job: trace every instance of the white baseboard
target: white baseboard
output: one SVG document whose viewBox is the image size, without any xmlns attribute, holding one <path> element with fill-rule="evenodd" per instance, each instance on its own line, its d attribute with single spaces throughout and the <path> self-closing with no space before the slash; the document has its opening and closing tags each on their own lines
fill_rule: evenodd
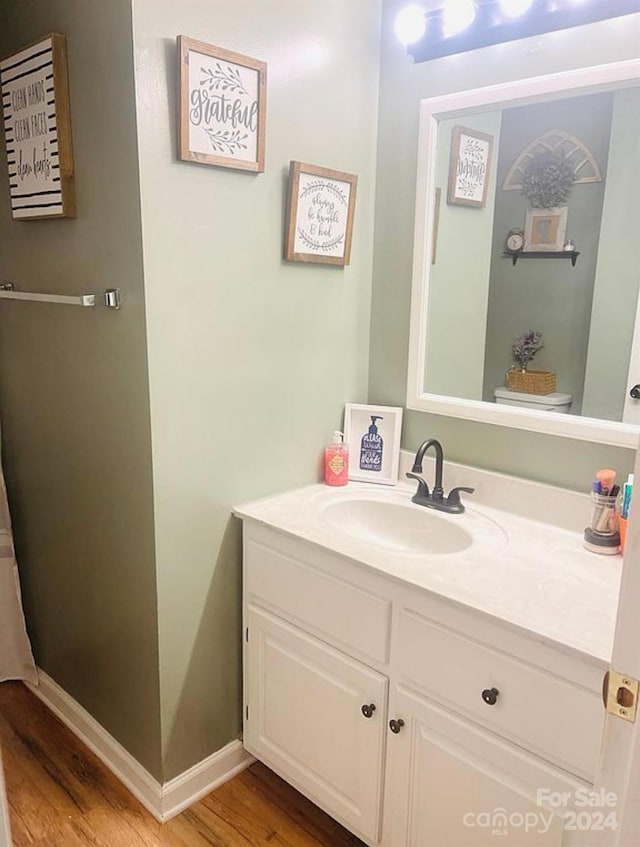
<svg viewBox="0 0 640 847">
<path fill-rule="evenodd" d="M 241 741 L 235 740 L 169 782 L 161 784 L 73 698 L 42 670 L 38 670 L 39 686 L 26 683 L 29 688 L 103 763 L 131 792 L 158 821 L 164 822 L 170 819 L 253 763 L 255 759 L 244 750 Z"/>
<path fill-rule="evenodd" d="M 160 818 L 163 822 L 169 820 L 256 761 L 244 748 L 241 741 L 237 740 L 230 743 L 191 768 L 163 785 Z"/>
</svg>

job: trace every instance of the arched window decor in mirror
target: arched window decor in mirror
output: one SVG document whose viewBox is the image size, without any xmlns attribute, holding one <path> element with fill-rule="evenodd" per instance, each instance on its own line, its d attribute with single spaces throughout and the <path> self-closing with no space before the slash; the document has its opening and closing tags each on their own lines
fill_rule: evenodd
<svg viewBox="0 0 640 847">
<path fill-rule="evenodd" d="M 533 141 L 520 155 L 512 165 L 503 184 L 503 190 L 516 190 L 522 192 L 524 175 L 535 157 L 547 154 L 555 154 L 563 157 L 571 167 L 573 184 L 582 184 L 590 182 L 601 182 L 603 178 L 599 164 L 591 152 L 581 140 L 569 135 L 564 131 L 555 129 L 547 131 Z"/>
<path fill-rule="evenodd" d="M 596 442 L 636 448 L 640 431 L 640 367 L 640 144 L 640 60 L 632 60 L 498 85 L 421 101 L 417 180 L 407 406 L 413 409 Z"/>
</svg>

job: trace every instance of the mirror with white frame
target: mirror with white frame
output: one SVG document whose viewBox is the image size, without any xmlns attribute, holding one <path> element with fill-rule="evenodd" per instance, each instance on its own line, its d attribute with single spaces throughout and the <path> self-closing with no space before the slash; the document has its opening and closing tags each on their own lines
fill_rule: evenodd
<svg viewBox="0 0 640 847">
<path fill-rule="evenodd" d="M 426 100 L 421 103 L 407 407 L 414 409 L 597 442 L 636 448 L 640 431 L 640 400 L 629 395 L 640 376 L 640 61 L 633 60 L 499 85 Z M 529 330 L 542 334 L 542 339 L 524 339 Z"/>
</svg>

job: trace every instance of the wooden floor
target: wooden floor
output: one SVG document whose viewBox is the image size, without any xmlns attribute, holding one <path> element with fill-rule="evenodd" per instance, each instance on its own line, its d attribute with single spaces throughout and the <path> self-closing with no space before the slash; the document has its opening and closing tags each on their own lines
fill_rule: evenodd
<svg viewBox="0 0 640 847">
<path fill-rule="evenodd" d="M 148 847 L 308 847 L 364 847 L 362 843 L 259 763 L 254 765 L 166 824 L 160 825 L 99 761 L 21 683 L 0 683 L 0 743 L 3 753 L 13 839 L 15 847 Z"/>
</svg>

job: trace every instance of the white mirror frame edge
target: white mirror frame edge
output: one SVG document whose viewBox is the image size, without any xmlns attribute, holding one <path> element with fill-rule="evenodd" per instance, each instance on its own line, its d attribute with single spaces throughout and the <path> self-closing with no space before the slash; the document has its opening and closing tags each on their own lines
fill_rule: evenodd
<svg viewBox="0 0 640 847">
<path fill-rule="evenodd" d="M 436 149 L 439 119 L 461 118 L 471 110 L 489 109 L 505 103 L 515 106 L 528 102 L 593 93 L 616 86 L 640 84 L 640 58 L 525 79 L 421 100 L 418 153 L 407 392 L 406 404 L 409 409 L 570 438 L 635 449 L 639 446 L 640 426 L 592 418 L 509 407 L 488 402 L 431 394 L 424 391 L 424 379 L 427 325 L 426 320 L 435 205 L 429 200 L 434 196 L 436 157 L 430 153 Z"/>
</svg>

